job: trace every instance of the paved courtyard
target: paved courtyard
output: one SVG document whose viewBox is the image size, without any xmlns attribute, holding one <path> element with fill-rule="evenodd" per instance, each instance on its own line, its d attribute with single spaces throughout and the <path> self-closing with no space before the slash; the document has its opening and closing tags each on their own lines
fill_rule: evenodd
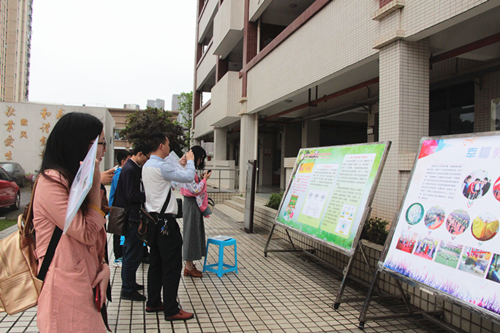
<svg viewBox="0 0 500 333">
<path fill-rule="evenodd" d="M 195 313 L 195 318 L 184 322 L 165 322 L 162 314 L 145 313 L 145 303 L 120 300 L 119 296 L 121 285 L 120 268 L 111 267 L 112 291 L 113 302 L 108 302 L 108 314 L 112 332 L 260 332 L 363 332 L 357 328 L 361 303 L 342 304 L 338 312 L 332 308 L 341 279 L 327 268 L 317 264 L 301 254 L 291 253 L 269 253 L 267 259 L 262 253 L 269 233 L 258 228 L 256 233 L 248 234 L 243 231 L 243 213 L 222 204 L 216 206 L 213 214 L 209 219 L 205 219 L 207 236 L 225 235 L 237 238 L 239 273 L 228 273 L 219 278 L 213 273 L 205 273 L 202 279 L 182 276 L 179 292 L 180 303 L 184 310 Z M 4 313 L 0 314 L 0 332 L 38 332 L 36 324 L 36 307 L 18 315 L 9 316 Z M 418 324 L 405 320 L 392 320 L 390 321 L 367 322 L 364 332 L 435 332 L 426 330 Z M 141 264 L 137 273 L 138 283 L 147 285 L 147 264 Z M 372 301 L 371 315 L 382 314 L 391 314 L 390 310 Z M 210 263 L 215 263 L 219 253 L 212 247 L 207 257 Z M 359 292 L 347 286 L 345 296 L 364 296 Z M 283 240 L 277 239 L 270 243 L 275 249 L 286 245 Z M 229 264 L 234 258 L 232 251 L 226 251 L 226 260 Z M 198 262 L 196 267 L 203 268 L 203 262 Z M 108 253 L 113 253 L 110 240 Z"/>
</svg>

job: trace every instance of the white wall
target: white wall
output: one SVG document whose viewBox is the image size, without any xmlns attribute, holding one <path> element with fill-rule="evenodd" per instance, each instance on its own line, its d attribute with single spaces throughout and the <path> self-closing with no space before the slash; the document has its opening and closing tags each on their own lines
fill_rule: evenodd
<svg viewBox="0 0 500 333">
<path fill-rule="evenodd" d="M 0 161 L 7 161 L 7 156 L 11 156 L 13 162 L 17 162 L 24 168 L 27 173 L 31 173 L 40 168 L 41 160 L 41 155 L 44 148 L 43 142 L 43 138 L 47 139 L 52 129 L 58 120 L 59 111 L 63 113 L 82 112 L 94 115 L 103 122 L 105 134 L 108 141 L 108 149 L 104 159 L 104 163 L 101 163 L 101 170 L 110 169 L 113 165 L 113 141 L 110 141 L 113 135 L 112 130 L 115 124 L 109 112 L 106 108 L 98 107 L 90 107 L 46 104 L 24 103 L 16 103 L 0 102 Z M 48 134 L 45 126 L 47 125 L 48 129 Z M 9 138 L 13 138 L 11 143 Z"/>
</svg>

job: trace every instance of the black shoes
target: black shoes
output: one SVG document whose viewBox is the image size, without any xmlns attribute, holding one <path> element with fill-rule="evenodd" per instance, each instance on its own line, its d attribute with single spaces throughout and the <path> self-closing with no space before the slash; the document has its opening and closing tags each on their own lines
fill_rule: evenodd
<svg viewBox="0 0 500 333">
<path fill-rule="evenodd" d="M 137 291 L 144 290 L 144 285 L 140 285 L 136 283 L 136 289 Z"/>
<path fill-rule="evenodd" d="M 123 292 L 122 290 L 121 295 L 121 299 L 126 300 L 143 302 L 146 301 L 146 297 L 136 291 L 130 292 Z"/>
</svg>

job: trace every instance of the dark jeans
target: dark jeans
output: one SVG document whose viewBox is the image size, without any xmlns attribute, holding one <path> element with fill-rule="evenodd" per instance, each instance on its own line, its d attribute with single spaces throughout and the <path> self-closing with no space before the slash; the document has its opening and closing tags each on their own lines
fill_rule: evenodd
<svg viewBox="0 0 500 333">
<path fill-rule="evenodd" d="M 121 273 L 122 281 L 122 291 L 128 293 L 132 292 L 136 290 L 136 272 L 142 260 L 143 252 L 143 243 L 136 234 L 138 227 L 130 225 L 129 226 L 127 233 L 125 236 L 125 241 L 123 245 L 123 250 L 122 269 Z"/>
<path fill-rule="evenodd" d="M 123 254 L 122 244 L 121 246 L 120 244 L 121 240 L 121 235 L 115 235 L 117 234 L 113 235 L 113 248 L 115 259 L 117 259 L 122 258 Z"/>
<path fill-rule="evenodd" d="M 150 264 L 148 274 L 148 301 L 147 305 L 151 307 L 159 306 L 161 303 L 161 289 L 163 285 L 163 292 L 164 314 L 166 318 L 175 315 L 179 312 L 179 308 L 177 300 L 178 290 L 182 266 L 182 238 L 179 226 L 173 215 L 167 215 L 169 235 L 165 235 L 161 234 L 161 228 L 164 222 L 160 220 L 156 233 L 156 242 L 150 249 Z"/>
</svg>

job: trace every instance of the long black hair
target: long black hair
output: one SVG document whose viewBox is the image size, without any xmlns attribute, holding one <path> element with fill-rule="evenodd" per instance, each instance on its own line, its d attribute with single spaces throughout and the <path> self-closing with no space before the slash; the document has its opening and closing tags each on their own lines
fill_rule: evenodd
<svg viewBox="0 0 500 333">
<path fill-rule="evenodd" d="M 200 146 L 194 146 L 190 148 L 192 149 L 191 150 L 194 154 L 194 160 L 195 168 L 199 170 L 203 170 L 205 166 L 205 159 L 207 156 L 206 151 Z M 201 158 L 201 161 L 199 165 L 197 165 L 198 160 L 200 160 Z"/>
<path fill-rule="evenodd" d="M 89 114 L 77 112 L 68 113 L 61 117 L 52 130 L 48 138 L 40 170 L 40 174 L 45 176 L 45 171 L 51 169 L 59 171 L 68 181 L 70 188 L 80 166 L 80 162 L 83 161 L 89 149 L 89 144 L 99 136 L 103 129 L 103 123 L 97 118 Z"/>
</svg>

